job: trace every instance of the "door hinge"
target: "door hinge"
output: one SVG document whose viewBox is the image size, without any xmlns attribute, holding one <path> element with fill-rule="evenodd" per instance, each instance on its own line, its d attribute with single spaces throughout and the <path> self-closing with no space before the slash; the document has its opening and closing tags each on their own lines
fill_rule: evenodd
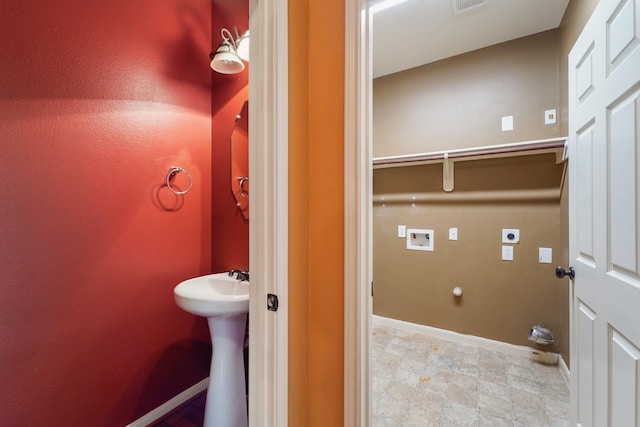
<svg viewBox="0 0 640 427">
<path fill-rule="evenodd" d="M 268 294 L 267 297 L 267 309 L 270 311 L 274 311 L 274 312 L 278 310 L 279 301 L 278 300 L 278 296 L 274 294 Z"/>
</svg>

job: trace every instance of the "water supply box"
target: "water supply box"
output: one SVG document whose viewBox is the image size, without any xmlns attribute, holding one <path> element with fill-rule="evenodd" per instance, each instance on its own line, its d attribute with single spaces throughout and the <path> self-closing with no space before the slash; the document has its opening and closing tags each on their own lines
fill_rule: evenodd
<svg viewBox="0 0 640 427">
<path fill-rule="evenodd" d="M 407 229 L 407 249 L 411 250 L 432 251 L 434 250 L 434 231 L 431 229 Z"/>
</svg>

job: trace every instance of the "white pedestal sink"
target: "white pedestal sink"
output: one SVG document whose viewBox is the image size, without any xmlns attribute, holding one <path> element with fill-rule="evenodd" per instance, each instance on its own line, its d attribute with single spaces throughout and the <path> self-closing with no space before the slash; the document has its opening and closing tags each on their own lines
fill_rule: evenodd
<svg viewBox="0 0 640 427">
<path fill-rule="evenodd" d="M 192 314 L 207 317 L 212 343 L 212 357 L 205 411 L 204 427 L 247 427 L 248 423 L 243 352 L 246 321 L 246 316 L 249 310 L 249 282 L 237 280 L 226 273 L 218 273 L 186 280 L 177 285 L 174 290 L 175 301 L 180 308 Z"/>
</svg>

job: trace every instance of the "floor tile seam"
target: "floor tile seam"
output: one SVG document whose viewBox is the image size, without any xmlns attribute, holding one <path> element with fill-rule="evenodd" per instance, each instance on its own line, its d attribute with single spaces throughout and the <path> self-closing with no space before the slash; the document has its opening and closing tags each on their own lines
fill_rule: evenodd
<svg viewBox="0 0 640 427">
<path fill-rule="evenodd" d="M 536 375 L 535 377 L 538 388 L 540 392 L 540 396 L 544 408 L 544 412 L 546 417 L 549 424 L 550 426 L 552 423 L 552 418 L 550 413 L 549 412 L 547 404 L 544 398 L 543 389 L 542 385 L 539 380 L 538 376 Z"/>
<path fill-rule="evenodd" d="M 510 409 L 511 421 L 514 426 L 516 421 L 515 418 L 515 412 L 513 402 L 513 398 L 511 394 L 511 389 L 509 386 L 508 382 L 507 363 L 507 359 L 505 356 L 503 359 L 504 366 L 504 370 L 507 382 L 505 383 L 508 399 L 508 401 Z"/>
</svg>

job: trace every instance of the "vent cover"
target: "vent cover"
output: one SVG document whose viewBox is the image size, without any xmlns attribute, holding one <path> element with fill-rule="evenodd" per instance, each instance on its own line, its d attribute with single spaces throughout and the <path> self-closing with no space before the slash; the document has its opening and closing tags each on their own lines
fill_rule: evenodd
<svg viewBox="0 0 640 427">
<path fill-rule="evenodd" d="M 452 0 L 453 4 L 453 10 L 455 14 L 466 12 L 472 9 L 474 9 L 489 3 L 489 0 Z"/>
</svg>

